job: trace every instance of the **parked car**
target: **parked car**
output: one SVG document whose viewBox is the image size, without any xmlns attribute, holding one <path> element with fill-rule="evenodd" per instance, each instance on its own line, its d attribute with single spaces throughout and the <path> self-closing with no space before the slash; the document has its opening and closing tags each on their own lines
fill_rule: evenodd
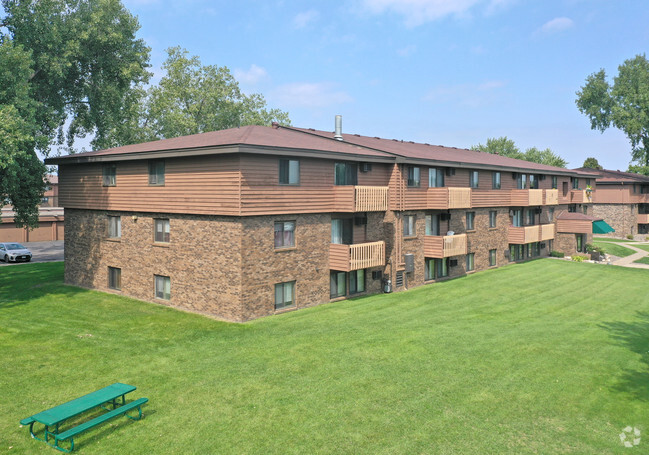
<svg viewBox="0 0 649 455">
<path fill-rule="evenodd" d="M 13 261 L 14 262 L 22 261 L 29 262 L 32 257 L 31 251 L 26 248 L 22 245 L 18 243 L 8 242 L 0 243 L 0 260 L 7 262 Z"/>
</svg>

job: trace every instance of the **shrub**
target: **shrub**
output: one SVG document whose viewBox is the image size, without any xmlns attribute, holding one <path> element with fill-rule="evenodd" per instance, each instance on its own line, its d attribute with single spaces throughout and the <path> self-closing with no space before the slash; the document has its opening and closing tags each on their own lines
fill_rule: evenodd
<svg viewBox="0 0 649 455">
<path fill-rule="evenodd" d="M 566 255 L 562 252 L 556 251 L 551 251 L 550 254 L 551 257 L 563 258 Z"/>
<path fill-rule="evenodd" d="M 584 258 L 586 257 L 578 255 L 574 255 L 571 257 L 572 261 L 577 262 L 582 262 L 586 259 Z"/>
<path fill-rule="evenodd" d="M 632 240 L 633 240 L 634 236 L 632 234 L 628 234 L 626 237 L 627 239 Z"/>
<path fill-rule="evenodd" d="M 604 253 L 604 249 L 600 246 L 598 246 L 591 244 L 586 244 L 585 247 L 587 252 L 589 253 L 593 253 L 593 252 L 602 254 Z"/>
</svg>

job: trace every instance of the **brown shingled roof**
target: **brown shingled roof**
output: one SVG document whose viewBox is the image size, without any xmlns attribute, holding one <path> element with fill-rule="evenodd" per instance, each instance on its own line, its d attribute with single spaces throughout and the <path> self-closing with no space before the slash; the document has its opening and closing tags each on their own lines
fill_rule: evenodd
<svg viewBox="0 0 649 455">
<path fill-rule="evenodd" d="M 649 177 L 641 174 L 627 172 L 623 172 L 618 170 L 598 170 L 586 168 L 579 168 L 575 171 L 591 171 L 599 174 L 600 175 L 597 179 L 598 184 L 602 183 L 606 184 L 607 183 L 613 184 L 614 183 L 649 183 Z"/>
<path fill-rule="evenodd" d="M 593 221 L 597 221 L 602 220 L 602 218 L 598 218 L 578 212 L 570 212 L 564 210 L 564 211 L 560 212 L 556 217 L 557 220 L 574 220 Z"/>
</svg>

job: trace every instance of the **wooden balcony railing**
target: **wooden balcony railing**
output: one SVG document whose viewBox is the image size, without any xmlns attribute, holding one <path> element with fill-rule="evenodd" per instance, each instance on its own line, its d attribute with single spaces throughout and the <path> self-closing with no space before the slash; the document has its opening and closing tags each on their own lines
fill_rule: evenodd
<svg viewBox="0 0 649 455">
<path fill-rule="evenodd" d="M 332 211 L 337 212 L 357 212 L 384 211 L 388 209 L 388 196 L 389 188 L 386 186 L 356 186 L 346 185 L 344 186 L 334 186 L 333 191 L 333 204 Z"/>
<path fill-rule="evenodd" d="M 547 190 L 543 190 L 545 195 L 545 198 L 544 205 L 558 205 L 559 201 L 559 194 L 558 189 L 545 189 Z"/>
<path fill-rule="evenodd" d="M 510 200 L 510 206 L 538 206 L 543 205 L 543 190 L 539 189 L 516 189 L 511 191 Z"/>
<path fill-rule="evenodd" d="M 513 244 L 524 244 L 554 239 L 554 224 L 546 224 L 542 225 L 538 225 L 519 227 L 510 226 L 508 230 L 508 243 Z"/>
<path fill-rule="evenodd" d="M 467 238 L 466 234 L 455 234 L 457 235 L 437 236 L 424 236 L 424 256 L 430 258 L 442 258 L 467 254 Z"/>
<path fill-rule="evenodd" d="M 637 217 L 637 224 L 649 224 L 649 214 L 638 214 Z"/>
<path fill-rule="evenodd" d="M 452 209 L 471 208 L 471 197 L 472 193 L 470 188 L 442 187 L 438 188 L 429 188 L 427 191 L 427 209 L 445 210 Z"/>
<path fill-rule="evenodd" d="M 331 270 L 350 271 L 385 265 L 385 241 L 373 242 L 349 245 L 341 244 L 330 244 L 329 261 L 329 267 Z"/>
<path fill-rule="evenodd" d="M 570 195 L 570 203 L 588 203 L 592 202 L 592 192 L 585 190 L 571 190 Z"/>
</svg>

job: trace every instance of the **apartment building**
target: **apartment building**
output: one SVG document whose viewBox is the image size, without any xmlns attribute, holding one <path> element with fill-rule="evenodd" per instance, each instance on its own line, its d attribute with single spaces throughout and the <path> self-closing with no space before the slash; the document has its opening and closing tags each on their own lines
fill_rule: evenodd
<svg viewBox="0 0 649 455">
<path fill-rule="evenodd" d="M 552 167 L 485 153 L 433 145 L 352 135 L 288 127 L 245 127 L 48 159 L 46 163 L 59 165 L 59 200 L 66 213 L 65 279 L 67 283 L 131 296 L 235 321 L 241 321 L 352 296 L 387 291 L 394 292 L 530 258 L 548 255 L 554 249 L 573 254 L 591 240 L 596 173 Z"/>
<path fill-rule="evenodd" d="M 610 220 L 610 224 L 616 231 L 610 235 L 621 237 L 629 235 L 649 234 L 649 176 L 612 170 L 596 170 L 580 167 L 579 171 L 598 173 L 597 184 L 598 190 L 593 199 L 593 215 Z"/>
</svg>

